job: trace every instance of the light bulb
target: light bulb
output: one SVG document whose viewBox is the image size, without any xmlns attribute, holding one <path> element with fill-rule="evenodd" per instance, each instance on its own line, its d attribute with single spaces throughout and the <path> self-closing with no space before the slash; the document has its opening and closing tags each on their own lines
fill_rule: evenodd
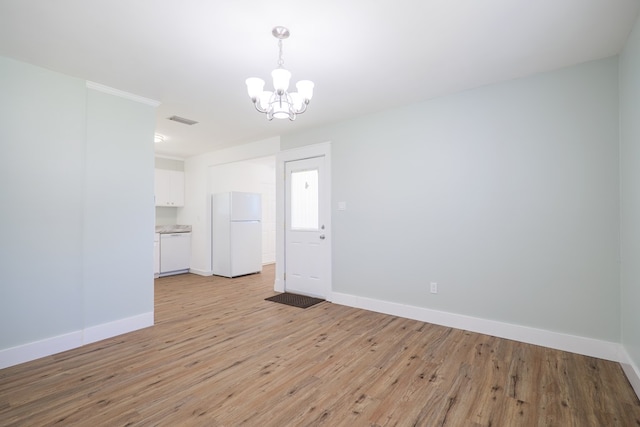
<svg viewBox="0 0 640 427">
<path fill-rule="evenodd" d="M 313 96 L 313 92 L 314 84 L 312 81 L 308 80 L 302 80 L 297 82 L 296 86 L 298 90 L 298 92 L 303 99 L 303 100 L 308 102 L 312 97 Z"/>
<path fill-rule="evenodd" d="M 246 79 L 246 82 L 248 94 L 252 100 L 257 99 L 263 91 L 265 83 L 265 81 L 259 78 L 253 77 Z"/>
<path fill-rule="evenodd" d="M 291 73 L 287 70 L 283 68 L 278 68 L 273 70 L 271 74 L 273 79 L 273 85 L 276 92 L 280 95 L 287 91 L 289 86 L 289 82 L 291 77 Z"/>
</svg>

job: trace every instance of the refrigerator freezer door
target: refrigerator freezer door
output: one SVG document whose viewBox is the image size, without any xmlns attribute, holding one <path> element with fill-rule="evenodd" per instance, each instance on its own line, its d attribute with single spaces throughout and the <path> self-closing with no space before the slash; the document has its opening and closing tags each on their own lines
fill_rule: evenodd
<svg viewBox="0 0 640 427">
<path fill-rule="evenodd" d="M 261 195 L 256 193 L 231 192 L 230 208 L 231 221 L 257 221 L 261 220 L 262 211 L 261 204 Z"/>
<path fill-rule="evenodd" d="M 261 223 L 258 221 L 247 221 L 243 222 L 231 222 L 231 245 L 230 249 L 231 253 L 231 277 L 259 272 L 262 270 L 262 262 Z"/>
</svg>

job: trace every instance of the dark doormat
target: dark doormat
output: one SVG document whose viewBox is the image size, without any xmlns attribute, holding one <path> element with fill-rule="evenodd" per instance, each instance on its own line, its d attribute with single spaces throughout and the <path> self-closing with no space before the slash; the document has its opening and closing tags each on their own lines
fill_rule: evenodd
<svg viewBox="0 0 640 427">
<path fill-rule="evenodd" d="M 317 298 L 285 292 L 265 299 L 265 300 L 302 308 L 307 308 L 314 305 L 326 300 Z"/>
</svg>

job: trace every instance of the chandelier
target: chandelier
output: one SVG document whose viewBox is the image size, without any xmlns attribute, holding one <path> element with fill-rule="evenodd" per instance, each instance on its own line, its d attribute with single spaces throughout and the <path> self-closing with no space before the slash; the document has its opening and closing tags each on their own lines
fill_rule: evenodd
<svg viewBox="0 0 640 427">
<path fill-rule="evenodd" d="M 313 94 L 314 82 L 307 80 L 301 80 L 296 83 L 297 92 L 288 92 L 289 84 L 291 73 L 283 67 L 282 48 L 282 40 L 287 39 L 290 34 L 288 29 L 282 26 L 278 26 L 272 29 L 272 34 L 278 41 L 279 52 L 278 63 L 278 67 L 271 72 L 274 90 L 273 92 L 264 90 L 265 81 L 259 78 L 255 77 L 248 78 L 246 81 L 248 93 L 257 111 L 267 114 L 268 121 L 274 118 L 282 119 L 287 118 L 292 121 L 295 120 L 297 114 L 301 114 L 305 112 Z"/>
</svg>

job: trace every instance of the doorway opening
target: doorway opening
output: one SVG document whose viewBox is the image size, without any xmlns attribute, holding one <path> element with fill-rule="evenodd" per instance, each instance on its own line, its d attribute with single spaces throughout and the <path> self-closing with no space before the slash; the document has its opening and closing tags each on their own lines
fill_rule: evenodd
<svg viewBox="0 0 640 427">
<path fill-rule="evenodd" d="M 209 195 L 227 192 L 238 192 L 257 193 L 261 195 L 261 204 L 262 208 L 261 223 L 262 261 L 263 265 L 271 264 L 276 262 L 276 178 L 275 174 L 276 160 L 275 156 L 264 157 L 221 164 L 213 165 L 208 168 L 207 185 Z M 207 217 L 211 218 L 211 207 L 207 206 L 209 212 Z M 210 240 L 212 232 L 211 227 L 208 232 Z M 209 228 L 212 220 L 209 220 Z"/>
</svg>

